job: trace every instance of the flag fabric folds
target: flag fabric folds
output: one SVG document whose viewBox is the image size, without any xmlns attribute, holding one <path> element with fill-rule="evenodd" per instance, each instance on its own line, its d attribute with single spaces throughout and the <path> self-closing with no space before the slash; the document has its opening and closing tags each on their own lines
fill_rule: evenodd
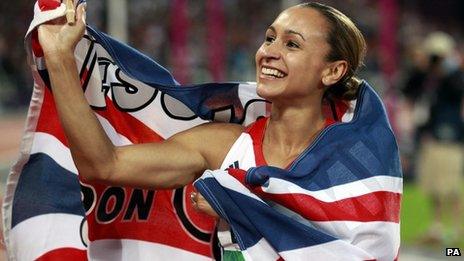
<svg viewBox="0 0 464 261">
<path fill-rule="evenodd" d="M 312 145 L 286 170 L 266 166 L 244 170 L 238 169 L 207 171 L 194 184 L 220 215 L 229 222 L 246 259 L 310 259 L 390 260 L 396 257 L 399 246 L 399 215 L 402 179 L 397 147 L 381 101 L 369 85 L 364 82 L 355 105 L 354 113 L 344 122 L 336 123 L 326 128 Z M 159 191 L 110 186 L 80 181 L 55 108 L 47 70 L 36 32 L 37 25 L 65 15 L 65 5 L 53 0 L 39 0 L 35 6 L 34 19 L 25 37 L 34 81 L 34 88 L 19 158 L 10 173 L 3 205 L 5 242 L 10 260 L 87 260 L 210 260 L 215 221 L 209 217 L 193 210 L 188 195 L 193 189 L 192 184 L 180 189 Z M 86 34 L 76 47 L 75 56 L 82 87 L 88 102 L 109 138 L 117 146 L 150 142 L 160 142 L 179 132 L 209 121 L 219 121 L 248 125 L 261 116 L 268 115 L 266 101 L 257 96 L 255 83 L 211 83 L 192 85 L 180 85 L 165 68 L 136 50 L 88 26 Z M 85 1 L 75 0 L 76 5 Z"/>
<path fill-rule="evenodd" d="M 194 211 L 187 196 L 192 189 L 191 184 L 181 189 L 159 191 L 107 186 L 79 181 L 76 168 L 72 160 L 67 141 L 58 119 L 42 51 L 37 38 L 37 25 L 64 15 L 65 7 L 57 1 L 41 0 L 36 3 L 34 18 L 26 36 L 26 41 L 34 82 L 34 88 L 19 158 L 10 173 L 3 205 L 5 242 L 10 260 L 61 260 L 69 258 L 73 260 L 99 259 L 106 260 L 152 260 L 157 259 L 210 260 L 212 235 L 214 219 Z M 266 112 L 266 101 L 257 97 L 254 83 L 217 83 L 183 86 L 179 85 L 167 70 L 136 50 L 88 26 L 86 34 L 76 48 L 75 55 L 83 90 L 88 101 L 107 134 L 115 145 L 122 145 L 151 142 L 159 142 L 178 132 L 211 120 L 248 124 Z M 79 4 L 85 1 L 74 1 Z"/>
<path fill-rule="evenodd" d="M 234 169 L 210 171 L 205 172 L 202 177 L 195 182 L 195 186 L 214 208 L 218 214 L 228 222 L 245 259 L 250 260 L 304 260 L 308 258 L 316 260 L 394 260 L 398 254 L 400 242 L 399 214 L 402 189 L 402 175 L 397 145 L 380 99 L 365 81 L 361 87 L 352 119 L 347 122 L 338 122 L 326 128 L 311 146 L 304 151 L 286 170 L 265 166 L 251 168 L 247 171 Z"/>
</svg>

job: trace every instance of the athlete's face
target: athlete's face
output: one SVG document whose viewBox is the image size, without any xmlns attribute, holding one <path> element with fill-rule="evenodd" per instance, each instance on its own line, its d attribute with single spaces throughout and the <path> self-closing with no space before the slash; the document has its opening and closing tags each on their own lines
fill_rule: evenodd
<svg viewBox="0 0 464 261">
<path fill-rule="evenodd" d="M 323 16 L 316 10 L 308 8 L 293 7 L 282 12 L 267 30 L 265 36 L 265 41 L 258 50 L 255 57 L 257 74 L 257 92 L 262 97 L 274 101 L 281 99 L 292 99 L 305 97 L 318 92 L 322 93 L 323 86 L 321 81 L 323 72 L 329 63 L 324 60 L 330 49 L 330 47 L 326 40 L 328 25 Z"/>
</svg>

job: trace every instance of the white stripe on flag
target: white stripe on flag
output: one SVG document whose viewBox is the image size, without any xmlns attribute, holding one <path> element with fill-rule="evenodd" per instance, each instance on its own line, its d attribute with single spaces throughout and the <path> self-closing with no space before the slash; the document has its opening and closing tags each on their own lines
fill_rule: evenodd
<svg viewBox="0 0 464 261">
<path fill-rule="evenodd" d="M 201 261 L 211 260 L 212 258 L 169 246 L 151 242 L 123 239 L 119 240 L 113 239 L 105 239 L 91 242 L 88 249 L 88 255 L 90 260 L 98 261 L 99 260 L 105 261 L 110 260 L 114 261 L 123 260 L 178 260 Z"/>
<path fill-rule="evenodd" d="M 16 260 L 34 260 L 46 253 L 54 249 L 69 247 L 84 250 L 85 248 L 80 239 L 79 230 L 80 224 L 83 218 L 82 216 L 67 214 L 44 214 L 27 219 L 17 225 L 10 231 L 11 247 L 9 250 L 10 257 L 14 256 Z"/>
<path fill-rule="evenodd" d="M 290 250 L 279 253 L 281 257 L 285 260 L 308 260 L 308 258 L 311 260 L 364 260 L 371 260 L 375 258 L 363 250 L 340 240 L 335 240 L 322 244 L 314 245 L 314 246 Z"/>
<path fill-rule="evenodd" d="M 270 178 L 267 186 L 262 186 L 263 191 L 270 194 L 302 194 L 311 196 L 321 201 L 328 202 L 332 202 L 348 198 L 360 196 L 370 193 L 381 191 L 386 191 L 396 193 L 402 193 L 402 179 L 397 177 L 385 176 L 375 176 L 369 178 L 331 187 L 330 188 L 316 191 L 307 190 L 291 182 L 285 180 L 274 178 Z"/>
<path fill-rule="evenodd" d="M 276 252 L 276 250 L 272 248 L 272 247 L 265 238 L 261 238 L 256 244 L 251 247 L 247 248 L 246 250 L 242 251 L 243 257 L 244 255 L 245 260 L 276 260 L 280 257 L 279 256 Z"/>
<path fill-rule="evenodd" d="M 137 119 L 165 139 L 166 139 L 177 133 L 193 127 L 208 122 L 203 120 L 198 117 L 192 120 L 177 120 L 172 118 L 167 114 L 164 111 L 161 105 L 161 92 L 159 92 L 156 97 L 155 100 L 145 107 L 144 109 L 128 113 Z M 175 106 L 186 106 L 180 103 Z M 162 124 L 164 123 L 170 123 L 168 124 Z M 173 100 L 174 98 L 170 99 Z"/>
<path fill-rule="evenodd" d="M 266 204 L 264 201 L 254 194 L 239 181 L 229 174 L 227 171 L 223 170 L 206 170 L 200 178 L 205 180 L 208 178 L 215 178 L 220 184 L 222 186 L 226 188 L 237 192 Z"/>
<path fill-rule="evenodd" d="M 33 143 L 30 154 L 43 153 L 49 156 L 58 164 L 65 169 L 77 175 L 77 169 L 72 159 L 69 149 L 55 137 L 47 133 L 41 132 L 36 132 L 34 135 Z"/>
<path fill-rule="evenodd" d="M 156 94 L 155 100 L 151 102 L 142 110 L 138 110 L 134 112 L 129 112 L 129 114 L 141 122 L 165 139 L 177 133 L 206 122 L 208 122 L 197 117 L 192 120 L 184 121 L 186 120 L 177 120 L 170 117 L 163 109 L 161 99 L 161 91 Z M 99 57 L 104 57 L 110 60 L 114 60 L 101 45 L 95 42 L 95 48 Z M 152 88 L 139 81 L 138 88 Z M 115 77 L 113 72 L 108 74 L 109 79 L 106 81 L 113 81 L 109 78 Z M 181 102 L 175 106 L 185 106 Z M 112 99 L 111 93 L 108 93 L 108 98 Z M 126 77 L 128 77 L 121 71 L 120 73 Z M 134 82 L 138 82 L 133 79 L 130 80 Z M 110 68 L 110 70 L 114 70 L 115 68 Z"/>
<path fill-rule="evenodd" d="M 256 116 L 263 115 L 263 112 L 266 112 L 266 102 L 262 101 L 251 103 L 247 108 L 243 101 L 248 101 L 254 99 L 258 97 L 256 93 L 256 82 L 248 82 L 246 83 L 240 83 L 240 87 L 238 90 L 238 94 L 244 108 L 246 107 L 247 111 L 245 119 L 242 125 L 247 126 L 252 123 L 256 121 Z M 267 112 L 266 115 L 270 115 Z"/>
<path fill-rule="evenodd" d="M 388 222 L 382 222 L 378 221 L 374 222 L 335 221 L 330 221 L 326 222 L 311 222 L 312 225 L 318 229 L 328 234 L 335 235 L 340 239 L 350 243 L 358 247 L 363 249 L 374 256 L 378 260 L 393 260 L 398 252 L 400 245 L 400 226 L 398 223 Z"/>
<path fill-rule="evenodd" d="M 128 145 L 132 144 L 129 139 L 124 136 L 124 135 L 117 133 L 113 126 L 110 123 L 107 119 L 97 114 L 94 114 L 98 117 L 97 118 L 101 124 L 106 134 L 115 146 L 121 146 Z M 91 142 L 93 141 L 88 141 Z"/>
</svg>

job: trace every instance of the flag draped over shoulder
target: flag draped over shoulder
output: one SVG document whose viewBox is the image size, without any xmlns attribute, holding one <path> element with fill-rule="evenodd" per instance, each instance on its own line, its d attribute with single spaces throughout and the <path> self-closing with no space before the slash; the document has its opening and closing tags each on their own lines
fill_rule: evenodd
<svg viewBox="0 0 464 261">
<path fill-rule="evenodd" d="M 233 169 L 210 171 L 205 172 L 202 177 L 195 182 L 195 186 L 214 208 L 218 214 L 228 222 L 246 260 L 276 260 L 280 258 L 288 260 L 394 260 L 397 256 L 400 243 L 400 234 L 399 219 L 402 188 L 402 175 L 397 145 L 380 99 L 365 81 L 361 86 L 353 116 L 349 121 L 336 123 L 326 128 L 318 137 L 315 142 L 300 155 L 287 170 L 264 166 L 252 168 L 247 171 Z"/>
<path fill-rule="evenodd" d="M 212 219 L 193 210 L 186 196 L 192 189 L 191 184 L 181 189 L 156 191 L 93 184 L 80 182 L 64 133 L 60 125 L 53 99 L 47 70 L 37 36 L 37 25 L 64 15 L 65 5 L 52 0 L 36 2 L 34 18 L 26 36 L 26 44 L 29 54 L 34 82 L 34 88 L 19 158 L 10 173 L 3 205 L 5 242 L 10 260 L 63 260 L 69 258 L 73 260 L 97 259 L 110 260 L 169 260 L 210 260 L 212 234 L 215 225 Z M 215 83 L 196 85 L 180 86 L 166 69 L 137 51 L 88 26 L 86 34 L 76 47 L 75 55 L 82 86 L 88 101 L 108 136 L 115 145 L 122 145 L 151 142 L 159 142 L 178 132 L 211 120 L 247 124 L 266 113 L 266 101 L 256 96 L 255 85 L 251 83 Z M 74 1 L 78 4 L 84 1 Z"/>
<path fill-rule="evenodd" d="M 399 244 L 399 214 L 402 183 L 397 146 L 380 99 L 365 81 L 359 93 L 353 117 L 348 120 L 328 126 L 310 147 L 286 170 L 269 167 L 259 167 L 248 170 L 206 171 L 195 185 L 220 215 L 229 222 L 245 258 L 260 260 L 266 259 L 363 260 L 393 260 L 397 255 Z M 84 260 L 88 258 L 107 260 L 146 260 L 159 259 L 210 260 L 212 233 L 215 224 L 211 218 L 193 211 L 187 196 L 192 189 L 191 185 L 175 190 L 154 191 L 80 182 L 55 108 L 47 71 L 35 29 L 40 24 L 64 15 L 64 5 L 52 0 L 41 0 L 36 4 L 34 18 L 26 37 L 34 82 L 34 88 L 19 159 L 10 172 L 3 206 L 5 240 L 9 259 L 14 260 Z M 86 34 L 76 47 L 75 55 L 82 86 L 89 104 L 112 142 L 117 145 L 162 141 L 176 133 L 208 121 L 230 122 L 247 125 L 266 113 L 266 102 L 256 95 L 255 85 L 251 83 L 214 83 L 184 86 L 179 85 L 167 70 L 137 51 L 88 26 Z"/>
</svg>

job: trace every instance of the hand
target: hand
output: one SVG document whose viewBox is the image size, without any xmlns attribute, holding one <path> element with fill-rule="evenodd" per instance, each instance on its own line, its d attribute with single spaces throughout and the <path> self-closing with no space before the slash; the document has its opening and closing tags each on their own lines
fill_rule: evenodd
<svg viewBox="0 0 464 261">
<path fill-rule="evenodd" d="M 215 218 L 219 218 L 219 216 L 206 200 L 200 193 L 196 192 L 192 192 L 190 195 L 192 203 L 193 208 L 197 211 L 202 212 Z"/>
<path fill-rule="evenodd" d="M 50 55 L 66 53 L 73 53 L 76 46 L 82 37 L 85 31 L 85 4 L 82 4 L 77 7 L 76 18 L 76 22 L 71 25 L 67 24 L 65 16 L 41 25 L 38 28 L 38 36 L 40 44 L 43 50 L 45 55 Z"/>
</svg>

